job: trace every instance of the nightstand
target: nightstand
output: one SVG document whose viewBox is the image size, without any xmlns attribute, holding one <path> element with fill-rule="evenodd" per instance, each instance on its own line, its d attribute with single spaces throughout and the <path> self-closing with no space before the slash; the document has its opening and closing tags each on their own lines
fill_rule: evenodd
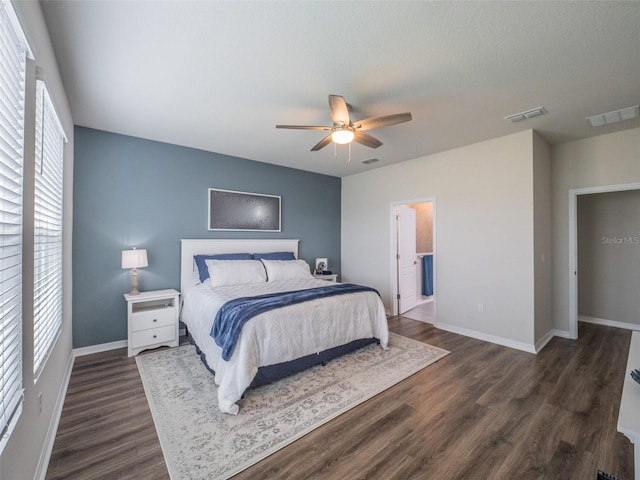
<svg viewBox="0 0 640 480">
<path fill-rule="evenodd" d="M 138 295 L 124 294 L 127 304 L 128 332 L 128 356 L 136 355 L 146 349 L 156 348 L 162 346 L 167 346 L 171 347 L 179 345 L 179 291 L 172 289 L 142 292 Z"/>
<path fill-rule="evenodd" d="M 337 274 L 325 275 L 316 275 L 314 274 L 313 276 L 314 278 L 323 280 L 331 282 L 337 282 L 337 278 L 338 276 Z"/>
</svg>

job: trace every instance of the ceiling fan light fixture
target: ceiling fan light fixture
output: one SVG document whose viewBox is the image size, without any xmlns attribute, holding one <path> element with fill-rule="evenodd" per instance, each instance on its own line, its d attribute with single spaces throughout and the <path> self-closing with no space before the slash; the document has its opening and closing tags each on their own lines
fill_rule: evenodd
<svg viewBox="0 0 640 480">
<path fill-rule="evenodd" d="M 332 141 L 338 144 L 347 144 L 352 142 L 354 138 L 354 133 L 352 129 L 344 127 L 341 127 L 334 130 L 331 134 Z"/>
</svg>

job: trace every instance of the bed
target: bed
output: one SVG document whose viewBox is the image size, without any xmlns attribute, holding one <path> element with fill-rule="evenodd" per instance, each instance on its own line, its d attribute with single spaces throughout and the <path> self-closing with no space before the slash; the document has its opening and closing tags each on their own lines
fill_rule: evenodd
<svg viewBox="0 0 640 480">
<path fill-rule="evenodd" d="M 383 304 L 378 294 L 370 289 L 312 278 L 308 264 L 298 260 L 298 240 L 279 239 L 251 240 L 181 240 L 181 284 L 182 300 L 181 319 L 186 326 L 190 337 L 202 359 L 215 376 L 215 381 L 218 386 L 218 404 L 221 411 L 231 414 L 238 414 L 239 402 L 247 388 L 270 382 L 314 365 L 324 362 L 374 341 L 386 350 L 388 342 L 388 326 Z M 240 302 L 237 298 L 260 297 L 255 301 L 272 302 L 280 297 L 280 292 L 300 292 L 289 296 L 282 307 L 265 311 L 258 309 L 256 315 L 243 324 L 232 347 L 213 338 L 212 330 L 219 334 L 226 325 L 219 311 Z M 242 276 L 250 268 L 262 267 L 265 272 L 265 281 L 255 280 L 252 275 Z M 211 275 L 208 279 L 202 277 L 202 255 L 206 255 L 206 264 Z M 298 294 L 310 296 L 305 302 L 296 303 Z M 242 277 L 240 282 L 227 279 L 236 275 Z M 290 251 L 291 258 L 279 256 Z M 241 311 L 248 310 L 244 305 L 239 305 Z M 307 274 L 302 273 L 306 264 Z"/>
</svg>

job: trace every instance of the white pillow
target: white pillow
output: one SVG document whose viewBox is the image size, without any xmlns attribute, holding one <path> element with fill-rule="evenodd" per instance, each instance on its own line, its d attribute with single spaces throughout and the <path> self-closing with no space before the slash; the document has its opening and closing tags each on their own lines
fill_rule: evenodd
<svg viewBox="0 0 640 480">
<path fill-rule="evenodd" d="M 226 260 L 206 259 L 205 263 L 208 269 L 210 278 L 209 286 L 214 287 L 221 286 L 250 284 L 263 283 L 267 280 L 264 266 L 259 260 Z"/>
<path fill-rule="evenodd" d="M 267 273 L 267 282 L 295 279 L 313 278 L 310 272 L 310 268 L 306 261 L 302 260 L 268 260 L 262 259 L 262 263 L 263 263 Z"/>
</svg>

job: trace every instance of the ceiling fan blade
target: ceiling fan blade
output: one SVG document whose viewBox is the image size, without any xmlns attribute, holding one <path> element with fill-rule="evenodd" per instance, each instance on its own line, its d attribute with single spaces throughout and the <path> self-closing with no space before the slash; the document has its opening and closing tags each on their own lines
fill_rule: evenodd
<svg viewBox="0 0 640 480">
<path fill-rule="evenodd" d="M 377 148 L 382 145 L 382 142 L 370 135 L 363 132 L 357 129 L 354 133 L 354 141 L 361 144 L 371 148 Z"/>
<path fill-rule="evenodd" d="M 314 126 L 292 125 L 276 125 L 276 128 L 293 129 L 314 130 L 331 130 L 332 128 L 333 127 L 325 126 Z"/>
<path fill-rule="evenodd" d="M 354 122 L 354 127 L 360 130 L 369 130 L 405 122 L 412 120 L 411 112 L 373 117 Z"/>
<path fill-rule="evenodd" d="M 329 95 L 329 103 L 331 114 L 332 119 L 335 125 L 343 125 L 348 126 L 350 123 L 349 115 L 348 111 L 348 107 L 345 100 L 342 96 L 336 95 Z"/>
<path fill-rule="evenodd" d="M 311 149 L 311 151 L 317 151 L 321 149 L 327 145 L 332 142 L 331 134 L 330 134 L 326 136 Z"/>
</svg>

